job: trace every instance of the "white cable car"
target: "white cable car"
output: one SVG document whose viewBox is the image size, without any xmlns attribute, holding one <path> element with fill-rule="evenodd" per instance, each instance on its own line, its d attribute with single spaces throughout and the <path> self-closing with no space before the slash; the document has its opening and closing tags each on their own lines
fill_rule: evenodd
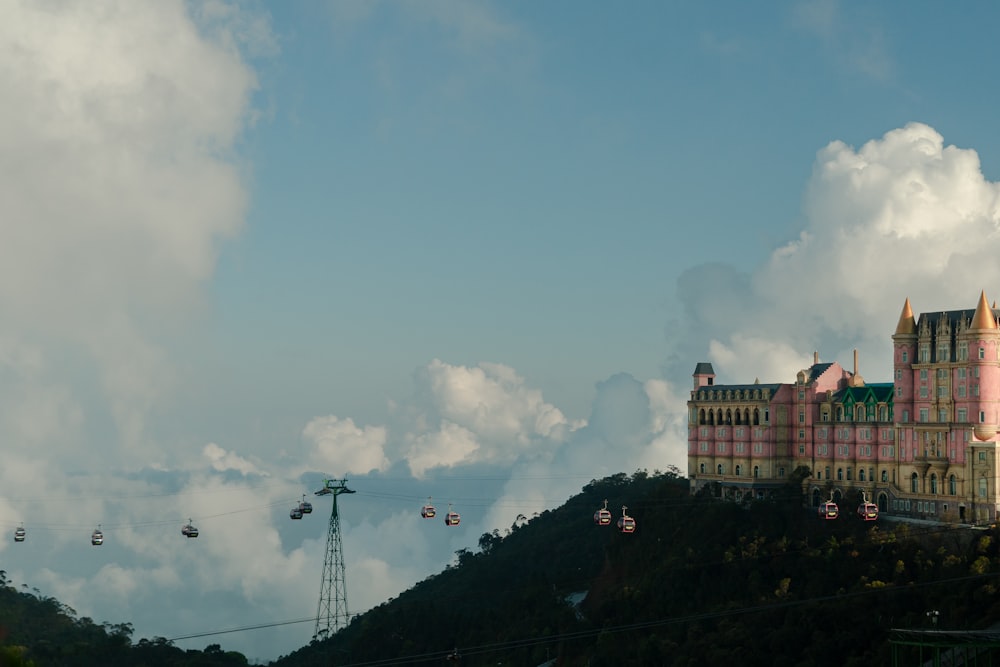
<svg viewBox="0 0 1000 667">
<path fill-rule="evenodd" d="M 421 509 L 421 516 L 426 519 L 433 519 L 436 515 L 436 511 L 435 507 L 431 503 L 431 497 L 428 497 L 428 502 Z"/>
<path fill-rule="evenodd" d="M 26 533 L 23 524 L 17 528 L 14 533 L 14 538 L 15 542 L 24 542 L 26 538 Z"/>
<path fill-rule="evenodd" d="M 104 538 L 102 531 L 100 529 L 100 523 L 98 528 L 93 531 L 91 537 L 91 544 L 94 546 L 99 546 L 103 544 Z"/>
<path fill-rule="evenodd" d="M 627 507 L 623 505 L 622 509 L 623 515 L 618 519 L 617 526 L 622 533 L 634 533 L 636 529 L 636 524 L 635 519 L 627 515 Z"/>
<path fill-rule="evenodd" d="M 313 512 L 313 507 L 311 503 L 305 500 L 305 494 L 302 495 L 303 500 L 299 504 L 299 509 L 302 514 L 309 514 Z"/>
<path fill-rule="evenodd" d="M 858 507 L 857 512 L 859 516 L 865 521 L 875 521 L 878 517 L 878 509 L 877 505 L 867 500 L 866 494 L 862 491 L 862 500 Z"/>
<path fill-rule="evenodd" d="M 612 524 L 612 513 L 607 508 L 608 501 L 605 498 L 604 503 L 604 507 L 595 512 L 594 519 L 595 524 L 601 526 L 606 526 Z"/>
<path fill-rule="evenodd" d="M 831 500 L 821 503 L 818 509 L 818 514 L 820 518 L 827 520 L 833 520 L 838 518 L 839 514 L 839 508 L 837 504 Z"/>
<path fill-rule="evenodd" d="M 296 520 L 301 520 L 303 517 L 303 513 L 300 507 L 296 506 L 291 509 L 289 514 L 291 519 Z"/>
<path fill-rule="evenodd" d="M 181 534 L 188 538 L 197 538 L 199 534 L 198 528 L 193 525 L 190 518 L 188 523 L 182 527 Z"/>
<path fill-rule="evenodd" d="M 449 510 L 446 515 L 445 522 L 447 526 L 458 526 L 461 520 L 459 513 L 453 511 L 450 503 L 449 506 Z"/>
</svg>

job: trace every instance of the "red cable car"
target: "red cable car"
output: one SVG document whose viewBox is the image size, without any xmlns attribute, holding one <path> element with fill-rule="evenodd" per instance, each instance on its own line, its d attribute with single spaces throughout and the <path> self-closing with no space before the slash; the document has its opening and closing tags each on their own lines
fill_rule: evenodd
<svg viewBox="0 0 1000 667">
<path fill-rule="evenodd" d="M 627 507 L 623 505 L 622 509 L 623 515 L 618 519 L 617 526 L 622 533 L 634 533 L 636 529 L 636 523 L 635 519 L 627 515 Z"/>
<path fill-rule="evenodd" d="M 435 508 L 431 503 L 431 499 L 429 496 L 427 504 L 424 505 L 421 510 L 421 516 L 426 519 L 431 519 L 436 516 L 436 512 Z"/>
<path fill-rule="evenodd" d="M 449 510 L 446 515 L 445 522 L 447 526 L 458 526 L 461 520 L 459 513 L 453 511 L 449 503 Z"/>
<path fill-rule="evenodd" d="M 859 516 L 865 521 L 875 521 L 878 517 L 878 509 L 877 505 L 868 501 L 866 494 L 862 493 L 862 500 L 858 507 L 857 512 Z"/>
<path fill-rule="evenodd" d="M 839 508 L 837 504 L 831 500 L 820 504 L 818 511 L 819 517 L 828 520 L 838 519 L 839 514 Z"/>
<path fill-rule="evenodd" d="M 603 526 L 611 525 L 612 519 L 612 514 L 607 508 L 608 501 L 605 498 L 604 503 L 604 507 L 594 513 L 594 521 L 596 525 Z"/>
</svg>

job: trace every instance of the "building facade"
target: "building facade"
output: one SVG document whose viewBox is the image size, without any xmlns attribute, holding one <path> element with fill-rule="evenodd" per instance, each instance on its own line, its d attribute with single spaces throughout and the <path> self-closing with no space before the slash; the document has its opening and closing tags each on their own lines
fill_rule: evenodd
<svg viewBox="0 0 1000 667">
<path fill-rule="evenodd" d="M 851 372 L 837 363 L 820 363 L 818 356 L 789 383 L 716 384 L 712 364 L 698 362 L 688 407 L 688 467 L 693 493 L 708 484 L 726 498 L 766 497 L 770 491 L 787 483 L 794 470 L 804 466 L 809 472 L 803 484 L 812 504 L 863 495 L 886 514 L 964 523 L 987 523 L 997 519 L 999 493 L 997 456 L 1000 417 L 1000 312 L 982 294 L 975 309 L 925 313 L 915 318 L 907 297 L 893 337 L 893 381 L 868 384 L 858 372 L 857 351 Z"/>
</svg>

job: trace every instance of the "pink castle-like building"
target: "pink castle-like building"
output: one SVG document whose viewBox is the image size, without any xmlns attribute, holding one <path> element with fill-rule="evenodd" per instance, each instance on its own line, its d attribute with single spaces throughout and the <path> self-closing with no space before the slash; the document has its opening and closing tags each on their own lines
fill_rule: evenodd
<svg viewBox="0 0 1000 667">
<path fill-rule="evenodd" d="M 788 483 L 793 471 L 804 465 L 809 474 L 802 483 L 813 506 L 829 499 L 857 500 L 861 492 L 885 514 L 966 523 L 994 522 L 1000 509 L 997 458 L 1000 407 L 1000 312 L 981 294 L 975 309 L 923 313 L 916 319 L 907 297 L 893 336 L 893 382 L 867 383 L 859 373 L 857 351 L 850 371 L 835 362 L 820 364 L 818 356 L 789 383 L 716 384 L 711 363 L 697 363 L 688 409 L 688 469 L 693 493 L 708 485 L 725 498 L 765 498 L 773 489 Z"/>
</svg>

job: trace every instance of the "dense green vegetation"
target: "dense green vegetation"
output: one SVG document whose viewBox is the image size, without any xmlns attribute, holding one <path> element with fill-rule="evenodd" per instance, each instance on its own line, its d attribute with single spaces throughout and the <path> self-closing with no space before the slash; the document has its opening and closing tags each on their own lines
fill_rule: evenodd
<svg viewBox="0 0 1000 667">
<path fill-rule="evenodd" d="M 37 591 L 18 591 L 7 578 L 7 573 L 0 569 L 0 667 L 84 667 L 95 666 L 176 667 L 223 667 L 249 664 L 241 653 L 223 651 L 219 645 L 208 646 L 204 651 L 182 650 L 163 638 L 132 640 L 133 629 L 130 624 L 98 624 L 89 618 L 77 618 L 74 610 L 51 597 L 44 597 Z"/>
<path fill-rule="evenodd" d="M 687 480 L 675 472 L 648 474 L 642 471 L 592 482 L 563 506 L 501 531 L 481 536 L 478 552 L 458 551 L 454 565 L 358 618 L 331 639 L 314 643 L 276 662 L 277 666 L 443 664 L 456 649 L 462 665 L 540 665 L 554 659 L 558 665 L 857 665 L 892 664 L 889 629 L 929 627 L 929 610 L 938 610 L 940 628 L 976 629 L 991 626 L 1000 616 L 997 573 L 1000 569 L 1000 534 L 993 528 L 974 530 L 932 525 L 864 522 L 854 515 L 853 498 L 843 504 L 841 519 L 825 522 L 804 507 L 796 478 L 773 499 L 738 505 L 705 495 L 690 497 Z M 623 504 L 639 524 L 632 536 L 593 523 L 592 514 L 607 498 L 617 517 Z"/>
<path fill-rule="evenodd" d="M 482 535 L 476 550 L 460 550 L 451 566 L 356 619 L 332 638 L 314 642 L 273 663 L 277 667 L 426 664 L 497 665 L 663 665 L 694 666 L 722 664 L 796 666 L 893 664 L 891 629 L 930 627 L 929 611 L 937 611 L 938 629 L 982 629 L 1000 621 L 1000 534 L 994 526 L 974 529 L 928 524 L 893 523 L 883 518 L 874 525 L 854 517 L 855 497 L 844 502 L 840 520 L 824 521 L 803 507 L 797 477 L 773 498 L 738 506 L 706 494 L 690 497 L 687 480 L 675 471 L 619 475 L 592 482 L 561 507 L 530 518 L 519 517 L 509 529 Z M 162 638 L 132 642 L 130 624 L 99 625 L 50 598 L 16 590 L 0 572 L 0 667 L 11 665 L 244 665 L 245 657 L 213 645 L 202 651 L 183 651 Z M 592 515 L 606 500 L 617 518 L 624 504 L 639 524 L 634 535 L 594 525 Z M 922 663 L 897 645 L 902 665 Z"/>
</svg>

